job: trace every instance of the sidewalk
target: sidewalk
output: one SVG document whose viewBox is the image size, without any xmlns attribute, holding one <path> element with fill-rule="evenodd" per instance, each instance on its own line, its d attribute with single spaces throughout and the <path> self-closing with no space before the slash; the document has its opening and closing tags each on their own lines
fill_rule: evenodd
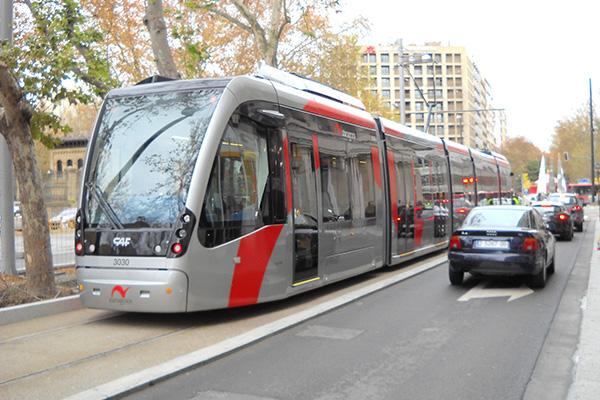
<svg viewBox="0 0 600 400">
<path fill-rule="evenodd" d="M 582 301 L 583 316 L 578 348 L 574 356 L 575 370 L 574 382 L 569 392 L 568 400 L 585 400 L 600 399 L 600 249 L 600 221 L 598 221 L 598 207 L 593 207 L 590 217 L 596 219 L 594 238 L 594 248 L 590 262 L 590 270 L 588 287 L 586 296 Z"/>
</svg>

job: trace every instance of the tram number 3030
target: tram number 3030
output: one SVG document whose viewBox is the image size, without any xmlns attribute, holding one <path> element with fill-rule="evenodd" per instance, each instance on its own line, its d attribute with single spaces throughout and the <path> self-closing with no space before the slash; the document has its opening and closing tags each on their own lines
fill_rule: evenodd
<svg viewBox="0 0 600 400">
<path fill-rule="evenodd" d="M 113 266 L 129 266 L 130 262 L 130 260 L 126 258 L 114 258 L 113 261 Z"/>
</svg>

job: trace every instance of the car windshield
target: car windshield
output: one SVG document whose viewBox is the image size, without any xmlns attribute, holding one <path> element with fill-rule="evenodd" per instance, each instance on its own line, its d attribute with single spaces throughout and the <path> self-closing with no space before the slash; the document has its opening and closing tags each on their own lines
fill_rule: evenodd
<svg viewBox="0 0 600 400">
<path fill-rule="evenodd" d="M 561 206 L 535 205 L 534 207 L 540 214 L 545 215 L 552 215 L 561 211 Z"/>
<path fill-rule="evenodd" d="M 551 201 L 561 202 L 566 205 L 573 205 L 577 203 L 576 198 L 573 196 L 560 196 L 556 195 L 556 196 L 553 195 L 548 198 Z"/>
<path fill-rule="evenodd" d="M 107 99 L 99 123 L 96 137 L 91 150 L 91 167 L 85 186 L 87 191 L 86 218 L 91 227 L 110 227 L 116 229 L 136 227 L 170 227 L 184 207 L 193 168 L 208 125 L 223 89 L 208 89 L 128 96 Z"/>
<path fill-rule="evenodd" d="M 462 227 L 493 228 L 525 228 L 529 227 L 528 216 L 526 210 L 520 209 L 504 209 L 483 208 L 479 209 L 473 209 L 465 221 Z"/>
</svg>

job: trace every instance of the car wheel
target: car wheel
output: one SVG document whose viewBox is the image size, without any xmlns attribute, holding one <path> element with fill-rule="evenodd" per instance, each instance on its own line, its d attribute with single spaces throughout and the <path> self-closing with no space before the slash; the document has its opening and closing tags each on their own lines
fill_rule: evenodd
<svg viewBox="0 0 600 400">
<path fill-rule="evenodd" d="M 545 267 L 542 267 L 539 273 L 532 275 L 531 279 L 531 283 L 533 287 L 538 288 L 544 288 L 546 283 L 546 272 L 547 272 Z"/>
<path fill-rule="evenodd" d="M 464 272 L 459 270 L 454 269 L 450 264 L 449 266 L 449 278 L 451 285 L 455 286 L 462 285 L 464 277 Z"/>
<path fill-rule="evenodd" d="M 548 265 L 547 270 L 547 274 L 554 274 L 555 270 L 555 256 L 553 253 L 552 258 L 552 260 L 550 264 Z"/>
<path fill-rule="evenodd" d="M 578 232 L 583 232 L 583 223 L 578 223 L 576 227 Z"/>
<path fill-rule="evenodd" d="M 574 235 L 574 231 L 575 230 L 571 229 L 566 239 L 568 241 L 572 241 Z"/>
</svg>

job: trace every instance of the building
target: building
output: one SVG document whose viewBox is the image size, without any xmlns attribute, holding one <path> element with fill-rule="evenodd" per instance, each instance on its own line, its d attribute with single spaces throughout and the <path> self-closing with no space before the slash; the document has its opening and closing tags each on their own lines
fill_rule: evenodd
<svg viewBox="0 0 600 400">
<path fill-rule="evenodd" d="M 63 138 L 62 142 L 49 151 L 49 158 L 48 156 L 49 167 L 43 177 L 44 184 L 45 198 L 50 214 L 54 214 L 66 207 L 74 207 L 78 202 L 78 200 L 88 140 L 88 136 L 84 134 L 80 134 Z"/>
<path fill-rule="evenodd" d="M 495 131 L 505 129 L 504 114 L 493 110 L 490 84 L 482 75 L 464 47 L 444 46 L 436 42 L 419 46 L 415 45 L 403 46 L 402 69 L 400 69 L 399 46 L 367 46 L 362 49 L 362 72 L 369 80 L 368 89 L 372 94 L 380 96 L 388 107 L 395 110 L 397 120 L 402 121 L 400 114 L 404 101 L 404 123 L 417 129 L 425 131 L 427 126 L 429 133 L 466 145 L 482 149 L 495 149 L 502 134 Z M 432 109 L 429 124 L 427 120 L 430 105 Z M 501 122 L 497 128 L 495 122 L 498 114 Z"/>
</svg>

